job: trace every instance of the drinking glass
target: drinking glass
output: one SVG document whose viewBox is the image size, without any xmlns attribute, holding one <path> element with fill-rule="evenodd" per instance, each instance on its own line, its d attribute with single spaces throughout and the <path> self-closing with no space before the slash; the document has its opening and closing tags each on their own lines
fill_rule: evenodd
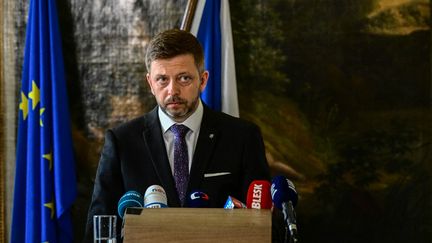
<svg viewBox="0 0 432 243">
<path fill-rule="evenodd" d="M 96 215 L 93 217 L 94 231 L 94 243 L 116 243 L 116 221 L 117 219 L 115 215 Z"/>
</svg>

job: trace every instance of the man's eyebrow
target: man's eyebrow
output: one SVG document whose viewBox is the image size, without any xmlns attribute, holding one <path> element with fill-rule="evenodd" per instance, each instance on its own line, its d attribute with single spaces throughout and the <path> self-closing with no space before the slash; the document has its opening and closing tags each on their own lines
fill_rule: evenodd
<svg viewBox="0 0 432 243">
<path fill-rule="evenodd" d="M 184 75 L 190 75 L 190 76 L 194 75 L 189 72 L 185 71 L 186 72 L 181 72 L 177 74 L 177 76 Z"/>
</svg>

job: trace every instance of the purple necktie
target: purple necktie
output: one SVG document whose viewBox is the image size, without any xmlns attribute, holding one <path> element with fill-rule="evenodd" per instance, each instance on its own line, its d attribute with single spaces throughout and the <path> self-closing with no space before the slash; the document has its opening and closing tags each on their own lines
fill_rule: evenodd
<svg viewBox="0 0 432 243">
<path fill-rule="evenodd" d="M 189 128 L 183 125 L 174 124 L 170 129 L 174 134 L 174 177 L 178 194 L 182 205 L 184 204 L 189 177 L 189 166 L 188 151 L 186 142 L 185 137 L 186 134 L 189 130 Z"/>
</svg>

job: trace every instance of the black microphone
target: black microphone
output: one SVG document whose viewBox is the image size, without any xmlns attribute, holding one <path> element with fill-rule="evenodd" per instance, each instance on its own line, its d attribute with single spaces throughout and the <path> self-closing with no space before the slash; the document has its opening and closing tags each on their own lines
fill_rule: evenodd
<svg viewBox="0 0 432 243">
<path fill-rule="evenodd" d="M 290 233 L 290 242 L 294 243 L 298 242 L 296 215 L 294 210 L 294 206 L 296 206 L 298 200 L 298 196 L 293 183 L 288 179 L 283 176 L 278 176 L 274 178 L 273 177 L 271 189 L 272 199 L 275 207 L 283 211 L 284 218 Z M 286 243 L 288 238 L 286 234 L 285 239 Z M 288 231 L 285 232 L 288 233 Z"/>
</svg>

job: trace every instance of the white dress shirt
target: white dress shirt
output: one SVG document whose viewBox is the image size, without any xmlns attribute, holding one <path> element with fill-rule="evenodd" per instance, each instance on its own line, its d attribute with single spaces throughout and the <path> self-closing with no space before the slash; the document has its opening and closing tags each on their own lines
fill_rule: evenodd
<svg viewBox="0 0 432 243">
<path fill-rule="evenodd" d="M 163 112 L 159 106 L 158 110 L 159 120 L 160 120 L 163 136 L 172 173 L 174 173 L 174 135 L 170 128 L 173 124 L 182 124 L 190 128 L 185 137 L 188 149 L 189 171 L 190 171 L 192 164 L 192 160 L 198 137 L 201 123 L 203 115 L 203 106 L 200 99 L 198 106 L 194 113 L 183 122 L 181 123 L 177 123 L 171 119 L 168 115 Z"/>
</svg>

